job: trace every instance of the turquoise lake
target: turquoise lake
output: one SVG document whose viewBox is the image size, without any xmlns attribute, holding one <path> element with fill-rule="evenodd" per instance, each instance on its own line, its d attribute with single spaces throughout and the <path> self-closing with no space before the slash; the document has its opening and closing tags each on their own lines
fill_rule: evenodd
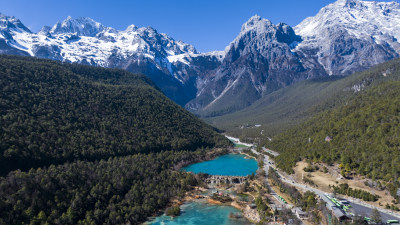
<svg viewBox="0 0 400 225">
<path fill-rule="evenodd" d="M 236 219 L 228 217 L 230 213 L 243 214 L 235 208 L 230 206 L 216 205 L 209 204 L 204 200 L 195 200 L 197 201 L 189 202 L 181 206 L 181 210 L 182 212 L 180 216 L 173 218 L 165 215 L 165 214 L 155 218 L 151 221 L 146 223 L 152 225 L 162 225 L 166 224 L 171 225 L 229 225 L 247 225 L 252 224 L 245 218 Z M 212 160 L 193 164 L 184 168 L 185 171 L 196 173 L 207 173 L 211 175 L 243 176 L 246 176 L 254 173 L 255 174 L 258 167 L 256 160 L 252 158 L 246 160 L 245 155 L 235 154 L 229 154 L 218 157 Z"/>
<path fill-rule="evenodd" d="M 181 208 L 182 212 L 180 216 L 173 218 L 163 215 L 156 218 L 152 221 L 147 223 L 153 225 L 161 225 L 165 224 L 172 225 L 215 225 L 247 225 L 252 224 L 245 219 L 246 218 L 234 219 L 228 217 L 231 212 L 237 214 L 237 213 L 241 214 L 241 212 L 235 208 L 230 206 L 211 205 L 203 201 L 195 201 L 182 205 Z"/>
<path fill-rule="evenodd" d="M 252 158 L 245 158 L 245 156 L 240 154 L 227 154 L 229 155 L 224 155 L 216 158 L 216 159 L 193 164 L 184 168 L 185 171 L 196 173 L 201 173 L 199 172 L 206 173 L 212 175 L 239 176 L 245 176 L 250 175 L 254 173 L 255 174 L 258 168 L 257 161 Z"/>
</svg>

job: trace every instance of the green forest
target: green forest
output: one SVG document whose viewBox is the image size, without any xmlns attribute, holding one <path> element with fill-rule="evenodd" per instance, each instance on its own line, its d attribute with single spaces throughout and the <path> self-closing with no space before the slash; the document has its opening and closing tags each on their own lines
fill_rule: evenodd
<svg viewBox="0 0 400 225">
<path fill-rule="evenodd" d="M 360 88 L 364 90 L 388 81 L 400 80 L 400 60 L 399 58 L 377 65 L 367 70 L 349 75 L 345 77 L 338 76 L 334 76 L 304 80 L 283 88 L 264 96 L 250 106 L 240 111 L 222 116 L 207 118 L 204 119 L 218 128 L 225 131 L 232 136 L 238 137 L 245 142 L 249 142 L 258 141 L 258 138 L 262 138 L 271 137 L 295 127 L 303 123 L 322 112 L 346 104 L 354 95 L 355 89 Z M 261 127 L 254 127 L 257 123 Z"/>
<path fill-rule="evenodd" d="M 363 190 L 359 189 L 354 189 L 350 188 L 348 184 L 346 183 L 335 186 L 332 187 L 335 194 L 336 193 L 341 194 L 364 200 L 365 201 L 377 201 L 379 197 L 378 195 L 375 195 Z"/>
<path fill-rule="evenodd" d="M 11 56 L 0 56 L 0 124 L 1 128 L 0 139 L 0 174 L 5 174 L 10 171 L 17 169 L 27 170 L 32 167 L 47 166 L 51 164 L 60 164 L 77 160 L 93 160 L 106 159 L 111 156 L 123 156 L 135 153 L 158 152 L 164 150 L 194 150 L 200 147 L 226 146 L 230 142 L 220 135 L 211 127 L 205 124 L 166 97 L 143 75 L 135 75 L 122 70 L 67 64 L 48 60 Z"/>
<path fill-rule="evenodd" d="M 275 136 L 272 141 L 266 141 L 266 146 L 282 153 L 276 159 L 278 166 L 288 172 L 292 172 L 292 168 L 299 160 L 308 159 L 314 162 L 324 162 L 330 164 L 339 163 L 344 176 L 354 172 L 375 179 L 380 179 L 398 185 L 400 172 L 400 81 L 388 81 L 376 85 L 366 90 L 357 93 L 343 105 L 323 112 L 302 124 L 294 128 Z M 325 141 L 326 136 L 332 137 L 331 141 Z"/>
<path fill-rule="evenodd" d="M 186 111 L 163 95 L 146 76 L 133 74 L 120 70 L 70 64 L 27 57 L 9 56 L 2 55 L 0 61 L 0 176 L 0 224 L 139 224 L 169 205 L 171 198 L 182 196 L 200 181 L 197 176 L 180 171 L 181 166 L 212 158 L 224 151 L 210 151 L 208 148 L 230 146 L 230 142 L 213 128 Z"/>
<path fill-rule="evenodd" d="M 45 169 L 32 169 L 27 172 L 16 171 L 12 172 L 6 177 L 0 178 L 0 224 L 123 224 L 127 223 L 136 224 L 144 221 L 162 207 L 167 206 L 171 197 L 182 195 L 198 182 L 194 175 L 176 170 L 170 169 L 180 162 L 191 162 L 203 159 L 206 155 L 206 150 L 199 150 L 194 152 L 182 151 L 166 151 L 161 153 L 137 154 L 130 156 L 110 158 L 106 160 L 91 162 L 78 161 L 57 166 L 52 165 Z"/>
</svg>

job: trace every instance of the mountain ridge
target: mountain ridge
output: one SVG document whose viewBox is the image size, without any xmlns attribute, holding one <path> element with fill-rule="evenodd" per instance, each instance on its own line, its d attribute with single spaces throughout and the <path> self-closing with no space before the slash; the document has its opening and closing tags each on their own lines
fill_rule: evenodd
<svg viewBox="0 0 400 225">
<path fill-rule="evenodd" d="M 249 107 L 233 113 L 216 117 L 204 118 L 211 125 L 225 131 L 231 135 L 244 138 L 249 138 L 249 142 L 260 137 L 272 137 L 293 127 L 307 120 L 318 113 L 331 108 L 347 104 L 348 99 L 353 97 L 381 83 L 391 81 L 399 81 L 400 77 L 398 71 L 400 71 L 400 59 L 395 59 L 390 61 L 377 65 L 365 71 L 356 73 L 343 77 L 335 76 L 318 78 L 302 81 L 281 89 L 265 96 L 255 102 Z"/>
<path fill-rule="evenodd" d="M 315 16 L 309 17 L 294 27 L 281 23 L 274 25 L 268 20 L 255 15 L 243 24 L 236 38 L 222 51 L 200 53 L 192 45 L 177 41 L 165 34 L 159 33 L 154 28 L 131 25 L 122 31 L 107 27 L 89 18 L 81 17 L 74 20 L 70 17 L 50 27 L 44 27 L 39 33 L 33 33 L 15 18 L 1 15 L 2 25 L 0 29 L 0 53 L 7 54 L 28 55 L 74 63 L 86 64 L 114 68 L 122 68 L 134 73 L 143 73 L 149 76 L 160 89 L 171 99 L 200 116 L 209 116 L 226 114 L 245 108 L 266 94 L 301 80 L 338 75 L 346 75 L 366 69 L 399 56 L 400 5 L 396 3 L 350 0 L 339 0 L 322 8 Z"/>
<path fill-rule="evenodd" d="M 0 127 L 2 131 L 0 135 L 0 174 L 4 174 L 12 170 L 46 166 L 52 164 L 60 164 L 77 160 L 86 160 L 91 161 L 109 158 L 115 156 L 124 156 L 137 153 L 146 153 L 170 150 L 193 150 L 203 147 L 212 147 L 224 142 L 229 146 L 229 141 L 219 134 L 211 127 L 173 102 L 162 94 L 145 75 L 135 75 L 120 69 L 109 69 L 98 67 L 62 63 L 55 61 L 17 56 L 0 56 L 0 87 L 2 91 L 0 95 Z"/>
</svg>

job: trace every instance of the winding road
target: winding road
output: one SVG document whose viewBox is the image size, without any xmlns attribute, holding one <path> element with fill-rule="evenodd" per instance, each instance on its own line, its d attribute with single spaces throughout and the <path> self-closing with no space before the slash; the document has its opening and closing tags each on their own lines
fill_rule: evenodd
<svg viewBox="0 0 400 225">
<path fill-rule="evenodd" d="M 269 157 L 269 156 L 264 154 L 264 168 L 266 175 L 267 179 L 268 175 L 269 166 L 275 169 L 281 177 L 283 182 L 287 183 L 303 190 L 312 192 L 319 196 L 322 200 L 326 202 L 329 210 L 332 210 L 331 205 L 332 207 L 332 202 L 325 196 L 332 193 L 326 193 L 322 191 L 304 184 L 299 183 L 292 179 L 287 177 L 281 172 L 274 167 L 274 163 Z M 379 209 L 381 215 L 382 221 L 393 220 L 400 220 L 400 214 L 396 213 L 392 211 L 376 207 L 361 201 L 357 199 L 349 198 L 348 199 L 354 213 L 358 215 L 370 217 L 373 208 Z M 263 147 L 262 150 L 266 152 L 275 156 L 279 156 L 279 153 Z M 246 143 L 240 143 L 251 147 L 252 152 L 258 155 L 261 154 L 255 150 L 253 145 Z M 238 139 L 226 136 L 231 140 L 238 140 Z"/>
</svg>

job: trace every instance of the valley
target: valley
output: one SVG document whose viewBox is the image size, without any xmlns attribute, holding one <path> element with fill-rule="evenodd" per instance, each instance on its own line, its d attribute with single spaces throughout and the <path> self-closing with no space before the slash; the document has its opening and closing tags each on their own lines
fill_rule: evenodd
<svg viewBox="0 0 400 225">
<path fill-rule="evenodd" d="M 245 109 L 222 116 L 203 118 L 210 124 L 232 135 L 239 137 L 245 137 L 253 139 L 262 136 L 271 137 L 286 130 L 302 123 L 321 112 L 347 103 L 349 99 L 363 91 L 375 86 L 383 82 L 399 80 L 399 58 L 391 61 L 378 65 L 368 70 L 350 75 L 346 77 L 334 77 L 326 79 L 316 79 L 299 82 L 290 86 L 274 92 L 263 97 Z"/>
<path fill-rule="evenodd" d="M 280 89 L 302 81 L 318 78 L 332 78 L 349 75 L 355 72 L 363 71 L 375 65 L 397 58 L 400 52 L 400 37 L 398 33 L 400 17 L 400 5 L 395 2 L 381 2 L 354 0 L 337 0 L 319 10 L 318 14 L 306 18 L 294 27 L 282 22 L 274 24 L 269 20 L 256 15 L 249 18 L 241 27 L 237 35 L 223 51 L 214 51 L 203 53 L 198 52 L 194 46 L 175 39 L 167 34 L 161 33 L 152 27 L 138 27 L 132 24 L 122 30 L 106 26 L 88 17 L 68 18 L 51 26 L 45 26 L 38 32 L 33 32 L 18 19 L 8 15 L 0 14 L 0 53 L 30 56 L 55 60 L 64 62 L 123 69 L 133 73 L 142 73 L 150 77 L 166 96 L 195 114 L 204 117 L 212 117 L 221 116 L 246 109 L 266 96 Z"/>
<path fill-rule="evenodd" d="M 197 183 L 196 178 L 178 169 L 188 164 L 213 158 L 224 152 L 224 148 L 230 145 L 229 141 L 219 134 L 214 129 L 183 109 L 163 95 L 146 76 L 129 73 L 123 70 L 116 70 L 77 65 L 65 64 L 55 61 L 16 56 L 2 56 L 0 58 L 0 122 L 1 126 L 0 141 L 1 152 L 0 157 L 0 224 L 44 223 L 65 224 L 90 223 L 109 223 L 118 224 L 127 221 L 133 224 L 138 224 L 161 208 L 165 207 L 173 197 L 183 195 Z"/>
<path fill-rule="evenodd" d="M 17 224 L 224 224 L 229 225 L 266 224 L 323 225 L 400 224 L 400 6 L 399 2 L 351 0 L 329 0 L 325 6 L 316 0 L 293 3 L 259 1 L 255 4 L 238 4 L 222 0 L 203 7 L 192 1 L 182 4 L 158 2 L 150 7 L 139 7 L 149 2 L 135 1 L 112 5 L 100 0 L 101 5 L 80 7 L 88 11 L 77 11 L 77 7 L 46 4 L 37 11 L 32 21 L 22 21 L 11 15 L 16 11 L 5 10 L 0 13 L 0 225 Z M 213 34 L 223 30 L 228 41 L 225 50 L 201 52 L 191 45 L 149 26 L 151 21 L 177 37 L 195 36 L 210 46 L 213 42 Z M 59 14 L 58 21 L 52 26 L 35 25 L 36 18 Z M 269 10 L 271 18 L 264 18 L 257 13 L 262 5 L 274 8 L 280 5 L 279 18 Z M 84 12 L 95 18 L 66 16 L 64 10 L 74 16 Z M 204 24 L 208 26 L 208 32 L 194 32 Z M 20 7 L 24 20 L 30 12 Z M 130 12 L 124 16 L 124 4 L 129 5 Z M 8 1 L 1 4 L 5 8 L 16 3 Z M 130 24 L 135 16 L 141 26 Z M 102 13 L 106 4 L 110 9 L 109 13 Z M 178 18 L 177 25 L 169 22 Z"/>
<path fill-rule="evenodd" d="M 174 224 L 185 224 L 193 220 L 193 224 L 201 224 L 201 221 L 214 221 L 214 218 L 210 218 L 203 210 L 213 207 L 215 211 L 222 210 L 233 210 L 226 207 L 231 205 L 240 209 L 251 222 L 269 221 L 273 218 L 275 222 L 280 223 L 286 220 L 281 214 L 286 210 L 290 210 L 292 220 L 298 221 L 294 224 L 312 224 L 319 223 L 323 224 L 328 223 L 328 216 L 330 210 L 341 212 L 343 216 L 334 213 L 330 216 L 341 220 L 345 217 L 352 218 L 356 215 L 360 215 L 366 218 L 371 218 L 372 209 L 378 208 L 383 221 L 394 220 L 399 220 L 400 213 L 396 213 L 383 209 L 381 204 L 373 204 L 340 195 L 335 196 L 343 201 L 348 200 L 351 207 L 350 209 L 335 209 L 335 204 L 331 201 L 329 196 L 334 196 L 332 189 L 324 186 L 317 186 L 308 184 L 301 180 L 297 179 L 299 174 L 293 175 L 289 175 L 275 167 L 275 163 L 268 155 L 278 156 L 279 153 L 264 148 L 258 152 L 251 144 L 242 143 L 249 146 L 250 151 L 256 156 L 264 156 L 262 173 L 257 172 L 256 179 L 252 178 L 245 183 L 249 182 L 249 191 L 243 191 L 241 182 L 236 183 L 228 183 L 226 179 L 220 183 L 207 182 L 206 189 L 202 188 L 202 192 L 197 192 L 196 197 L 188 200 L 181 206 L 182 214 L 174 219 L 164 215 L 158 217 L 148 224 L 161 224 L 164 222 Z M 278 174 L 280 181 L 299 190 L 298 195 L 307 195 L 307 191 L 315 194 L 315 201 L 322 202 L 327 206 L 321 219 L 317 222 L 309 217 L 297 216 L 296 220 L 296 208 L 299 204 L 298 200 L 294 199 L 287 190 L 281 186 L 277 186 L 275 178 L 268 178 L 276 176 L 273 174 Z M 246 224 L 244 221 L 240 222 L 235 219 L 231 221 L 222 222 L 223 220 L 230 220 L 233 218 L 226 213 L 221 212 L 215 219 L 222 221 L 219 223 L 236 224 Z M 204 171 L 197 166 L 209 171 L 210 166 L 202 166 L 206 163 L 218 162 L 221 157 L 215 160 L 196 164 L 190 166 L 185 170 L 193 170 L 199 172 Z M 259 207 L 252 209 L 254 202 L 261 197 L 266 203 L 266 208 L 260 211 Z M 229 162 L 224 169 L 220 169 L 209 173 L 214 174 L 225 174 L 224 170 L 229 170 L 229 167 L 238 164 L 234 162 Z M 247 147 L 236 147 L 230 151 L 236 152 L 240 152 L 245 154 Z M 221 197 L 215 197 L 216 193 L 220 193 L 220 196 L 225 196 L 227 202 L 221 202 Z M 344 182 L 348 183 L 353 187 L 357 185 L 351 183 L 352 181 L 339 180 L 340 183 Z M 248 196 L 246 204 L 239 196 Z M 236 211 L 236 218 L 243 218 L 243 216 Z M 232 177 L 232 174 L 226 174 L 227 177 Z M 215 206 L 207 206 L 203 204 L 211 204 Z M 218 208 L 218 205 L 222 205 L 222 208 Z M 268 217 L 274 214 L 276 217 Z M 267 172 L 272 170 L 271 175 Z"/>
</svg>

